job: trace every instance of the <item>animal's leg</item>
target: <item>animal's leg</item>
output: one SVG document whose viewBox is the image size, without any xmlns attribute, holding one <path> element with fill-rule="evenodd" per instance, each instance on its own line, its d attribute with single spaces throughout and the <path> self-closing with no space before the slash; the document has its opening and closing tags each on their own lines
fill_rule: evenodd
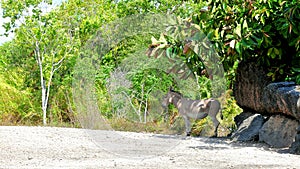
<svg viewBox="0 0 300 169">
<path fill-rule="evenodd" d="M 217 118 L 217 115 L 220 110 L 220 105 L 219 101 L 215 100 L 213 101 L 211 101 L 210 104 L 209 111 L 209 115 L 211 118 L 213 122 L 215 128 L 214 132 L 214 136 L 212 137 L 217 137 L 217 135 L 218 127 L 220 123 Z"/>
<path fill-rule="evenodd" d="M 215 130 L 214 128 L 214 133 L 213 137 L 217 137 L 217 135 L 218 127 L 220 123 L 215 116 L 210 118 L 212 119 L 213 122 L 214 126 Z"/>
<path fill-rule="evenodd" d="M 185 121 L 186 132 L 186 136 L 190 136 L 191 132 L 191 128 L 190 121 L 189 117 L 185 116 L 183 116 L 183 117 Z"/>
</svg>

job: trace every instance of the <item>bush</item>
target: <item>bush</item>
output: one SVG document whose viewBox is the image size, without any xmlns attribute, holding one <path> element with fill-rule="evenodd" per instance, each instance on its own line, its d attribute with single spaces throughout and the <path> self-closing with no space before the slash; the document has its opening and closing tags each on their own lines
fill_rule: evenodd
<svg viewBox="0 0 300 169">
<path fill-rule="evenodd" d="M 18 88 L 22 81 L 21 79 L 16 72 L 10 71 L 9 75 L 5 74 L 6 76 L 1 75 L 0 78 L 0 124 L 4 125 L 13 124 L 23 124 L 25 123 L 30 124 L 34 124 L 38 123 L 42 115 L 36 112 L 34 100 L 33 102 L 31 99 L 31 94 L 26 90 L 22 90 Z"/>
<path fill-rule="evenodd" d="M 300 43 L 300 1 L 296 0 L 287 1 L 279 0 L 274 1 L 260 0 L 255 1 L 247 0 L 235 0 L 231 1 L 227 0 L 220 0 L 216 1 L 211 1 L 208 5 L 208 10 L 193 15 L 193 22 L 198 23 L 202 31 L 207 34 L 209 39 L 213 42 L 219 54 L 221 55 L 224 67 L 227 71 L 231 70 L 236 61 L 254 59 L 269 70 L 269 75 L 274 81 L 289 80 L 293 80 L 300 84 L 300 53 L 299 49 Z"/>
</svg>

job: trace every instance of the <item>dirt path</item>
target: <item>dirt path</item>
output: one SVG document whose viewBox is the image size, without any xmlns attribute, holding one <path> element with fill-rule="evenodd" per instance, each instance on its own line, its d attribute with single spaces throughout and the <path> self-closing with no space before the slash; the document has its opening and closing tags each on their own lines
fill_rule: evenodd
<svg viewBox="0 0 300 169">
<path fill-rule="evenodd" d="M 225 139 L 199 138 L 187 138 L 180 136 L 174 136 L 125 132 L 103 131 L 97 131 L 80 129 L 66 128 L 36 127 L 12 127 L 0 126 L 0 168 L 86 168 L 140 168 L 173 168 L 272 168 L 300 168 L 300 156 L 283 153 L 277 149 L 271 149 L 264 145 L 260 144 L 240 143 L 230 143 L 230 141 Z"/>
</svg>

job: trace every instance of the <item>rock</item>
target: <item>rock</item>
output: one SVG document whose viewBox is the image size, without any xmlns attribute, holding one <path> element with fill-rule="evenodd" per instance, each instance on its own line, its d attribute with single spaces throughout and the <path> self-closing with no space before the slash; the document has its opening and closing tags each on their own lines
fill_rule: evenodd
<svg viewBox="0 0 300 169">
<path fill-rule="evenodd" d="M 236 80 L 233 92 L 238 105 L 245 110 L 249 110 L 269 116 L 273 115 L 263 126 L 259 132 L 259 139 L 274 147 L 289 147 L 292 143 L 291 150 L 300 154 L 300 134 L 296 134 L 296 129 L 300 122 L 300 85 L 298 85 L 293 82 L 281 82 L 271 83 L 271 79 L 267 75 L 268 72 L 262 67 L 258 65 L 256 61 L 240 62 L 236 74 Z M 241 122 L 249 115 L 244 114 L 235 118 L 235 121 L 238 126 L 239 130 L 245 130 L 245 128 Z M 236 134 L 235 139 L 244 138 Z"/>
<path fill-rule="evenodd" d="M 297 134 L 296 135 L 295 140 L 292 144 L 290 148 L 290 152 L 295 154 L 299 154 L 300 156 L 300 125 L 297 130 Z"/>
<path fill-rule="evenodd" d="M 245 119 L 246 119 L 255 114 L 256 113 L 254 113 L 247 111 L 243 111 L 242 113 L 234 117 L 234 121 L 238 129 L 239 127 Z"/>
<path fill-rule="evenodd" d="M 293 142 L 295 138 L 296 134 L 296 130 L 299 124 L 296 120 L 292 120 L 283 116 L 277 115 L 276 116 L 269 117 L 271 118 L 266 122 L 265 122 L 263 126 L 259 132 L 259 141 L 262 141 L 268 144 L 273 147 L 280 148 L 289 147 Z"/>
<path fill-rule="evenodd" d="M 300 99 L 300 93 L 297 89 L 297 85 L 293 82 L 280 82 L 276 83 L 271 83 L 265 87 L 264 91 L 263 92 L 263 96 L 262 100 L 264 103 L 265 110 L 269 113 L 277 113 L 279 112 L 289 116 L 295 117 L 296 119 L 300 119 L 300 111 L 299 111 L 297 103 Z"/>
<path fill-rule="evenodd" d="M 243 108 L 249 108 L 258 112 L 263 112 L 266 110 L 265 109 L 262 102 L 262 92 L 265 86 L 266 86 L 271 82 L 270 78 L 268 78 L 266 71 L 260 66 L 255 62 L 250 61 L 248 62 L 240 62 L 236 72 L 236 80 L 234 84 L 234 96 L 239 106 Z"/>
<path fill-rule="evenodd" d="M 264 123 L 264 118 L 263 116 L 259 114 L 255 114 L 245 119 L 240 125 L 237 131 L 232 135 L 233 141 L 250 141 L 255 140 L 258 138 L 259 132 Z"/>
<path fill-rule="evenodd" d="M 299 85 L 297 85 L 293 82 L 285 82 L 271 83 L 270 79 L 267 75 L 267 71 L 265 70 L 255 62 L 241 62 L 238 67 L 236 75 L 236 81 L 234 87 L 234 96 L 239 106 L 244 109 L 251 109 L 257 112 L 264 114 L 265 113 L 270 114 L 282 114 L 290 116 L 300 120 L 300 94 Z"/>
</svg>

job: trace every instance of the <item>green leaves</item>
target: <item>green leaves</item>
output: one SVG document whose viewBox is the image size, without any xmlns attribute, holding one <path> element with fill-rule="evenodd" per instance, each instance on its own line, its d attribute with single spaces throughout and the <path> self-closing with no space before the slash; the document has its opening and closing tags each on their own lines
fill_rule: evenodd
<svg viewBox="0 0 300 169">
<path fill-rule="evenodd" d="M 150 57 L 160 58 L 158 57 L 166 56 L 172 64 L 172 66 L 168 68 L 168 73 L 173 73 L 179 75 L 183 79 L 185 79 L 192 75 L 196 72 L 200 73 L 204 68 L 201 58 L 198 56 L 203 56 L 202 51 L 209 50 L 210 46 L 205 39 L 206 38 L 200 31 L 200 27 L 197 25 L 191 23 L 188 19 L 184 20 L 178 17 L 176 21 L 177 24 L 167 27 L 165 33 L 161 34 L 161 35 L 158 41 L 153 37 L 151 38 L 152 42 L 150 46 L 147 51 L 147 55 Z"/>
<path fill-rule="evenodd" d="M 40 9 L 36 8 L 42 1 L 43 0 L 27 0 L 23 1 L 19 0 L 1 0 L 1 7 L 3 10 L 3 18 L 10 18 L 10 22 L 8 22 L 4 23 L 6 31 L 7 32 L 12 31 L 16 26 L 16 22 L 21 20 L 19 19 L 25 16 L 23 15 L 30 15 L 30 14 L 35 17 L 38 17 L 42 12 Z M 48 0 L 49 1 L 44 1 L 45 4 L 50 3 L 52 2 Z M 30 11 L 30 7 L 32 7 L 34 8 Z"/>
<path fill-rule="evenodd" d="M 300 17 L 300 1 L 268 1 L 264 0 L 256 1 L 244 1 L 240 0 L 229 2 L 225 0 L 212 2 L 208 5 L 211 7 L 209 11 L 209 19 L 199 23 L 203 31 L 209 35 L 214 31 L 214 36 L 208 36 L 213 43 L 219 53 L 223 58 L 224 69 L 230 69 L 236 60 L 242 60 L 255 59 L 263 66 L 270 70 L 269 71 L 274 73 L 273 80 L 282 80 L 289 74 L 287 70 L 294 66 L 290 64 L 295 62 L 292 60 L 298 60 L 300 54 L 299 51 L 299 35 L 300 29 L 299 25 Z M 286 66 L 279 70 L 284 70 L 283 72 L 275 69 L 282 65 Z"/>
<path fill-rule="evenodd" d="M 40 93 L 38 68 L 35 61 L 33 44 L 38 41 L 40 50 L 44 52 L 44 73 L 48 76 L 51 69 L 51 62 L 58 63 L 64 58 L 66 62 L 63 62 L 53 80 L 53 97 L 60 86 L 67 88 L 72 78 L 72 68 L 81 48 L 90 37 L 103 25 L 117 18 L 132 14 L 145 13 L 171 13 L 179 16 L 179 20 L 174 20 L 174 25 L 181 25 L 168 28 L 167 33 L 151 39 L 152 42 L 147 51 L 148 57 L 166 57 L 174 64 L 168 68 L 169 72 L 178 73 L 183 79 L 195 72 L 200 75 L 205 68 L 203 63 L 209 55 L 209 51 L 205 50 L 213 46 L 222 58 L 222 62 L 226 71 L 227 76 L 233 82 L 237 63 L 242 60 L 254 59 L 270 71 L 269 76 L 276 80 L 288 79 L 300 83 L 300 56 L 299 52 L 300 46 L 300 9 L 299 1 L 295 0 L 289 1 L 282 0 L 272 1 L 263 0 L 253 1 L 236 0 L 232 1 L 224 0 L 194 3 L 193 1 L 163 0 L 159 1 L 150 1 L 138 0 L 113 2 L 102 0 L 90 0 L 84 1 L 70 0 L 65 2 L 62 6 L 47 14 L 43 14 L 39 5 L 42 0 L 2 0 L 3 16 L 11 20 L 3 25 L 7 32 L 14 30 L 16 35 L 11 45 L 5 47 L 5 57 L 1 56 L 0 65 L 6 68 L 20 68 L 20 78 L 22 82 L 18 89 L 25 88 L 33 95 L 27 96 L 38 104 L 37 97 Z M 133 50 L 134 42 L 123 41 L 107 55 L 102 60 L 105 77 L 114 69 L 117 64 Z M 152 84 L 156 79 L 155 75 L 148 72 L 143 72 L 136 75 L 134 80 L 137 90 L 141 84 L 140 80 Z M 20 18 L 24 18 L 21 26 L 15 29 Z M 146 42 L 150 41 L 150 37 L 143 37 Z M 67 102 L 63 100 L 53 100 L 53 102 Z M 212 44 L 206 43 L 205 36 Z M 51 0 L 45 0 L 46 3 L 51 4 Z M 102 93 L 106 92 L 102 84 Z M 100 102 L 107 102 L 106 97 Z M 106 82 L 101 78 L 101 84 Z M 25 110 L 38 112 L 38 110 Z M 8 89 L 15 90 L 12 86 Z M 62 112 L 68 109 L 64 107 Z M 64 89 L 59 91 L 63 93 Z"/>
<path fill-rule="evenodd" d="M 208 11 L 203 11 L 199 14 L 193 14 L 192 21 L 199 25 L 199 30 L 203 31 L 216 48 L 222 58 L 225 70 L 231 70 L 233 65 L 236 61 L 254 59 L 269 70 L 272 74 L 273 80 L 283 80 L 288 74 L 288 69 L 295 67 L 294 60 L 298 60 L 300 56 L 299 50 L 300 46 L 300 38 L 299 34 L 300 30 L 299 24 L 300 20 L 300 2 L 296 1 L 268 1 L 262 0 L 253 2 L 238 0 L 231 2 L 224 0 L 213 2 L 210 1 Z M 193 49 L 196 54 L 199 54 L 199 46 L 188 45 L 183 42 L 180 48 L 177 44 L 176 48 L 182 50 L 184 54 Z M 180 41 L 181 37 L 190 36 L 179 28 L 172 28 L 173 32 L 170 36 Z M 167 57 L 173 57 L 171 48 L 167 48 L 166 53 L 161 52 L 156 55 L 160 57 L 167 54 Z M 190 56 L 184 56 L 186 59 Z M 296 71 L 293 76 L 296 76 Z M 276 69 L 282 67 L 278 70 Z"/>
<path fill-rule="evenodd" d="M 267 53 L 267 55 L 273 59 L 277 58 L 277 56 L 280 60 L 281 58 L 281 53 L 282 55 L 281 49 L 278 49 L 274 47 L 271 48 L 270 47 Z"/>
<path fill-rule="evenodd" d="M 241 24 L 237 24 L 235 30 L 234 28 L 234 32 L 237 36 L 238 34 L 239 39 L 240 38 L 242 37 L 242 33 L 241 30 L 242 32 Z"/>
</svg>

